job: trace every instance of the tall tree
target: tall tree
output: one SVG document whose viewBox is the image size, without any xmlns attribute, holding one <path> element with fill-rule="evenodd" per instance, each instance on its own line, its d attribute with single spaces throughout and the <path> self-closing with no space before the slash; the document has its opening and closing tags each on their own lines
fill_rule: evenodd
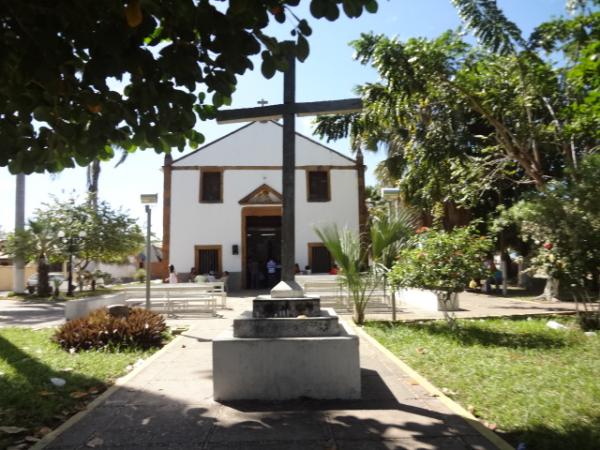
<svg viewBox="0 0 600 450">
<path fill-rule="evenodd" d="M 25 226 L 25 191 L 26 181 L 25 174 L 20 173 L 16 175 L 15 208 L 15 232 L 18 233 L 23 231 Z M 25 292 L 25 275 L 24 264 L 25 262 L 22 255 L 16 255 L 13 262 L 14 267 L 13 272 L 13 291 L 18 294 L 21 294 Z"/>
<path fill-rule="evenodd" d="M 595 59 L 591 54 L 598 44 L 599 12 L 591 12 L 575 18 L 541 25 L 526 42 L 517 27 L 489 0 L 456 0 L 460 13 L 481 41 L 481 46 L 470 46 L 463 41 L 460 33 L 448 32 L 436 39 L 410 39 L 404 42 L 382 36 L 365 35 L 353 43 L 359 62 L 372 65 L 378 72 L 382 82 L 364 84 L 358 88 L 366 107 L 361 115 L 321 118 L 317 131 L 331 139 L 351 135 L 354 143 L 375 150 L 385 146 L 389 155 L 379 173 L 384 179 L 399 180 L 406 198 L 421 206 L 432 208 L 432 203 L 448 200 L 489 211 L 497 204 L 519 196 L 528 183 L 542 190 L 548 180 L 561 176 L 565 167 L 575 167 L 581 155 L 590 152 L 598 142 L 592 127 L 577 126 L 578 120 L 593 123 L 598 102 L 593 88 L 598 78 L 593 72 Z M 588 59 L 582 59 L 582 53 L 564 51 L 566 64 L 557 66 L 540 55 L 539 47 L 571 49 L 575 45 L 587 49 Z"/>
<path fill-rule="evenodd" d="M 98 205 L 98 199 L 99 179 L 101 170 L 100 161 L 99 159 L 95 159 L 86 167 L 86 172 L 87 190 L 89 198 L 90 203 L 95 210 Z"/>
<path fill-rule="evenodd" d="M 49 291 L 47 275 L 49 262 L 62 262 L 67 260 L 71 253 L 77 257 L 75 264 L 79 271 L 84 270 L 91 261 L 118 263 L 128 256 L 135 254 L 142 248 L 144 240 L 141 230 L 135 220 L 120 210 L 115 210 L 105 202 L 100 201 L 95 209 L 88 200 L 78 203 L 73 198 L 63 202 L 55 198 L 34 212 L 34 219 L 29 221 L 29 226 L 22 232 L 9 234 L 7 245 L 7 253 L 22 257 L 25 261 L 38 261 L 39 294 L 46 295 Z M 85 238 L 77 239 L 84 234 Z"/>
<path fill-rule="evenodd" d="M 261 71 L 268 77 L 285 68 L 287 55 L 293 54 L 302 62 L 309 54 L 308 38 L 312 31 L 307 21 L 296 16 L 293 9 L 300 0 L 262 0 L 258 1 L 230 0 L 228 4 L 207 0 L 109 0 L 105 1 L 75 0 L 56 2 L 24 0 L 17 2 L 1 2 L 0 8 L 0 134 L 3 138 L 3 150 L 0 154 L 0 166 L 8 166 L 12 172 L 55 171 L 112 157 L 115 144 L 129 151 L 139 148 L 151 148 L 160 153 L 200 144 L 204 137 L 194 129 L 196 122 L 213 116 L 216 108 L 231 101 L 238 77 L 253 68 L 251 55 L 262 54 Z M 315 18 L 338 19 L 341 8 L 348 17 L 358 17 L 365 11 L 376 12 L 377 0 L 310 0 L 310 11 Z M 272 19 L 280 23 L 291 21 L 292 41 L 282 41 L 264 32 Z M 123 89 L 118 88 L 110 81 L 121 81 Z"/>
</svg>

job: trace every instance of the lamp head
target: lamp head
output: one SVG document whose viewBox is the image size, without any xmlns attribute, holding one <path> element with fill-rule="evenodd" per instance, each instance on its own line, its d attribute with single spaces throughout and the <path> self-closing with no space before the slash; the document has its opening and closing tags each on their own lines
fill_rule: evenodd
<svg viewBox="0 0 600 450">
<path fill-rule="evenodd" d="M 155 204 L 158 202 L 158 194 L 141 194 L 140 198 L 142 204 L 150 205 Z"/>
</svg>

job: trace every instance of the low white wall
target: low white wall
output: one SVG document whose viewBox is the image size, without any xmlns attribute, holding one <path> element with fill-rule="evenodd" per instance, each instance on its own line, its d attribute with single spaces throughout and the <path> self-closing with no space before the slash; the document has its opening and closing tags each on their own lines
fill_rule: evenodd
<svg viewBox="0 0 600 450">
<path fill-rule="evenodd" d="M 429 311 L 454 311 L 459 309 L 459 303 L 458 294 L 454 293 L 451 298 L 452 298 L 448 305 L 445 305 L 443 301 L 439 300 L 438 297 L 434 291 L 412 288 L 405 288 L 396 291 L 396 297 L 401 307 L 419 309 Z"/>
<path fill-rule="evenodd" d="M 95 297 L 84 298 L 82 299 L 72 300 L 65 302 L 65 316 L 66 320 L 71 320 L 85 316 L 95 310 L 115 304 L 120 304 L 125 305 L 126 297 L 124 293 L 115 293 L 117 294 L 112 294 Z"/>
</svg>

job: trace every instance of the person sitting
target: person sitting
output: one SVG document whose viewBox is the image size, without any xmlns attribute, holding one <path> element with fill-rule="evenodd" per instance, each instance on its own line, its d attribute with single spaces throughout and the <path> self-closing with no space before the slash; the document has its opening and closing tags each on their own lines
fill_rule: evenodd
<svg viewBox="0 0 600 450">
<path fill-rule="evenodd" d="M 224 271 L 219 280 L 223 282 L 224 290 L 226 293 L 228 290 L 228 283 L 229 273 L 228 271 Z"/>
<path fill-rule="evenodd" d="M 196 277 L 196 272 L 195 267 L 191 267 L 193 268 L 190 268 L 189 278 L 189 282 L 194 282 L 194 281 Z"/>
<path fill-rule="evenodd" d="M 206 276 L 206 281 L 209 282 L 215 282 L 216 280 L 215 274 L 214 271 L 209 271 L 207 278 Z"/>
<path fill-rule="evenodd" d="M 329 272 L 330 275 L 337 275 L 338 273 L 338 266 L 335 264 L 333 264 Z"/>
<path fill-rule="evenodd" d="M 175 271 L 174 265 L 170 265 L 169 268 L 169 277 L 168 279 L 170 284 L 174 284 L 178 283 L 177 273 Z"/>
<path fill-rule="evenodd" d="M 298 263 L 295 263 L 294 266 L 294 274 L 299 274 L 301 271 Z"/>
</svg>

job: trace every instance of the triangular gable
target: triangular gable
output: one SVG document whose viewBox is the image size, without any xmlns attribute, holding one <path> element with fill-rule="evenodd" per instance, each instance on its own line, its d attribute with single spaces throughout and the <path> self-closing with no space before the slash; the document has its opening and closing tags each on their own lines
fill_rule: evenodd
<svg viewBox="0 0 600 450">
<path fill-rule="evenodd" d="M 173 161 L 173 167 L 182 166 L 249 166 L 282 165 L 282 125 L 273 121 L 266 122 L 251 122 L 211 142 L 196 150 Z M 352 159 L 308 137 L 296 132 L 296 164 L 300 166 L 304 165 L 319 166 L 355 166 L 356 162 Z"/>
<path fill-rule="evenodd" d="M 266 184 L 263 184 L 257 188 L 250 193 L 239 201 L 240 204 L 254 204 L 252 205 L 261 204 L 282 204 L 282 195 L 278 192 Z"/>
</svg>

